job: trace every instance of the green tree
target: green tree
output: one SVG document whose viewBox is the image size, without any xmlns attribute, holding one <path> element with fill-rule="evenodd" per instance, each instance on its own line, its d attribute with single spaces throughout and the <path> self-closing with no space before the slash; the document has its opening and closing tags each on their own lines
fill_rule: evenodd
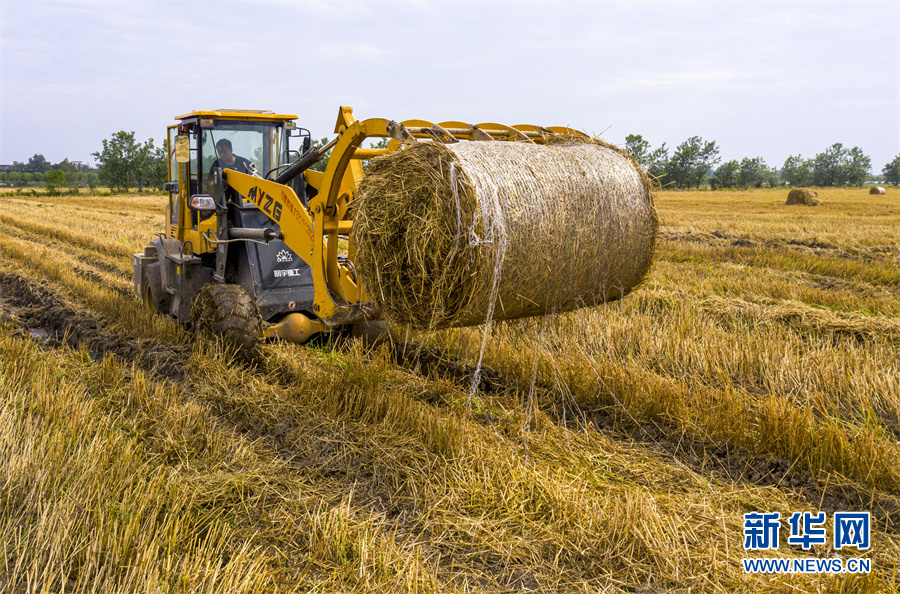
<svg viewBox="0 0 900 594">
<path fill-rule="evenodd" d="M 30 172 L 25 172 L 23 173 L 22 174 L 22 186 L 26 186 L 33 181 L 34 174 Z"/>
<path fill-rule="evenodd" d="M 59 169 L 65 174 L 67 179 L 70 183 L 74 184 L 75 179 L 75 175 L 77 171 L 76 166 L 67 159 L 66 157 L 63 161 L 53 166 L 54 169 Z"/>
<path fill-rule="evenodd" d="M 167 143 L 164 139 L 162 147 L 151 147 L 149 174 L 147 181 L 150 187 L 160 190 L 168 180 Z M 150 142 L 152 146 L 152 138 Z"/>
<path fill-rule="evenodd" d="M 167 174 L 163 173 L 162 180 L 157 183 L 158 169 L 158 161 L 160 157 L 160 149 L 155 147 L 153 138 L 152 137 L 138 147 L 133 164 L 135 183 L 141 192 L 144 186 L 157 186 L 161 188 Z M 163 154 L 162 158 L 164 158 L 165 151 L 163 150 Z"/>
<path fill-rule="evenodd" d="M 846 151 L 841 143 L 836 143 L 821 153 L 817 154 L 814 160 L 813 179 L 813 184 L 820 186 L 834 186 L 843 185 L 844 181 L 844 173 L 843 162 L 845 158 Z"/>
<path fill-rule="evenodd" d="M 699 187 L 706 179 L 709 170 L 719 162 L 719 148 L 714 141 L 704 141 L 700 136 L 693 136 L 681 143 L 674 152 L 669 164 L 668 172 L 676 187 L 687 188 L 695 186 Z"/>
<path fill-rule="evenodd" d="M 120 130 L 109 139 L 102 139 L 103 150 L 91 154 L 98 161 L 100 181 L 112 189 L 125 191 L 138 184 L 141 171 L 141 146 L 135 141 L 134 132 L 127 132 Z"/>
<path fill-rule="evenodd" d="M 42 154 L 35 154 L 30 158 L 25 166 L 24 171 L 31 173 L 43 173 L 48 171 L 51 169 L 51 165 Z"/>
<path fill-rule="evenodd" d="M 790 156 L 785 160 L 780 173 L 780 179 L 793 187 L 798 187 L 807 186 L 812 184 L 812 173 L 814 169 L 814 161 L 810 159 L 803 159 L 799 154 L 795 156 Z"/>
<path fill-rule="evenodd" d="M 856 186 L 862 186 L 867 180 L 871 172 L 871 159 L 863 153 L 862 149 L 858 147 L 854 147 L 847 153 L 847 159 L 844 165 L 845 169 L 845 173 L 846 183 Z"/>
<path fill-rule="evenodd" d="M 779 170 L 775 167 L 768 167 L 765 176 L 765 182 L 769 187 L 776 188 L 779 184 Z"/>
<path fill-rule="evenodd" d="M 656 178 L 661 178 L 663 185 L 667 185 L 670 180 L 664 178 L 666 177 L 670 162 L 668 150 L 665 142 L 652 152 L 648 158 L 649 167 L 647 169 L 648 174 Z"/>
<path fill-rule="evenodd" d="M 890 183 L 896 185 L 900 184 L 900 154 L 898 154 L 892 161 L 886 164 L 882 170 L 882 174 L 884 175 L 884 179 L 886 183 Z"/>
<path fill-rule="evenodd" d="M 59 194 L 59 189 L 65 186 L 67 178 L 66 173 L 60 169 L 54 169 L 46 174 L 46 187 L 48 192 L 52 194 Z"/>
<path fill-rule="evenodd" d="M 10 183 L 14 186 L 20 186 L 22 176 L 22 172 L 13 170 L 14 171 L 9 172 L 9 177 Z"/>
<path fill-rule="evenodd" d="M 645 170 L 649 170 L 651 165 L 651 146 L 649 142 L 644 139 L 641 135 L 628 135 L 626 138 L 626 144 L 625 148 Z"/>
<path fill-rule="evenodd" d="M 713 187 L 731 188 L 737 186 L 737 175 L 740 168 L 740 163 L 736 160 L 730 160 L 717 168 L 711 181 Z"/>
<path fill-rule="evenodd" d="M 848 150 L 840 143 L 836 143 L 821 153 L 817 154 L 814 160 L 814 168 L 812 178 L 814 184 L 820 186 L 838 186 L 847 184 L 862 185 L 865 181 L 871 168 L 871 161 L 858 146 Z"/>
<path fill-rule="evenodd" d="M 737 185 L 744 188 L 753 187 L 759 188 L 768 182 L 770 170 L 761 157 L 749 158 L 745 157 L 741 162 L 739 170 L 737 174 Z"/>
</svg>

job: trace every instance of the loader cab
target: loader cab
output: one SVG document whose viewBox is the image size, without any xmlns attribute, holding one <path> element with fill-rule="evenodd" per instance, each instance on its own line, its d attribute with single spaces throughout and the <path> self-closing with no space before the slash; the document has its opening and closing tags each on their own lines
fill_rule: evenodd
<svg viewBox="0 0 900 594">
<path fill-rule="evenodd" d="M 176 117 L 179 123 L 168 128 L 170 198 L 167 208 L 168 236 L 189 242 L 196 253 L 210 252 L 214 249 L 202 236 L 216 225 L 215 215 L 203 217 L 188 207 L 190 197 L 196 194 L 214 194 L 215 166 L 228 167 L 225 163 L 219 161 L 216 146 L 226 140 L 235 156 L 245 159 L 254 166 L 260 177 L 296 160 L 302 147 L 308 144 L 309 132 L 297 127 L 295 123 L 296 115 L 276 114 L 270 111 L 229 110 L 221 109 L 214 111 L 196 111 Z M 190 157 L 183 163 L 178 162 L 174 149 L 178 136 L 187 137 Z M 241 164 L 244 160 L 236 160 L 235 164 Z"/>
<path fill-rule="evenodd" d="M 168 236 L 194 263 L 175 268 L 183 282 L 194 288 L 178 292 L 187 299 L 208 281 L 240 285 L 255 303 L 263 321 L 273 321 L 290 312 L 308 312 L 312 315 L 315 292 L 312 270 L 304 260 L 281 240 L 218 242 L 220 228 L 217 212 L 192 210 L 189 205 L 194 195 L 209 195 L 225 203 L 226 226 L 230 229 L 271 229 L 280 233 L 280 225 L 255 204 L 222 181 L 219 170 L 228 167 L 246 175 L 245 163 L 249 163 L 260 177 L 274 178 L 285 167 L 295 162 L 310 145 L 310 132 L 295 126 L 295 115 L 283 115 L 265 111 L 246 111 L 216 110 L 190 113 L 177 117 L 178 123 L 168 128 L 169 147 L 173 147 L 169 161 L 169 202 L 167 206 Z M 305 203 L 305 180 L 299 175 L 291 184 L 298 198 Z M 215 147 L 224 144 L 237 159 L 228 164 L 227 153 L 220 155 Z M 190 310 L 179 303 L 177 308 L 179 320 Z"/>
</svg>

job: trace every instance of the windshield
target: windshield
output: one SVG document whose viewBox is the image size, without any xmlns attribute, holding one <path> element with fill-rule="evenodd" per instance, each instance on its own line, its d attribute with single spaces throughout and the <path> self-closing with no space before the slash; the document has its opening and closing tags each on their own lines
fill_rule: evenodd
<svg viewBox="0 0 900 594">
<path fill-rule="evenodd" d="M 246 173 L 244 166 L 248 161 L 254 165 L 261 177 L 280 164 L 282 155 L 287 152 L 287 133 L 279 124 L 270 122 L 262 123 L 216 120 L 214 129 L 202 129 L 202 156 L 201 173 L 207 180 L 213 167 L 230 168 Z"/>
</svg>

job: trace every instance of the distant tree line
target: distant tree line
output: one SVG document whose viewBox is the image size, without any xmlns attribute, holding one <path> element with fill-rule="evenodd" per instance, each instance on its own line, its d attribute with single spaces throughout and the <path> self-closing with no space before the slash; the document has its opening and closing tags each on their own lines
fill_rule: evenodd
<svg viewBox="0 0 900 594">
<path fill-rule="evenodd" d="M 57 164 L 52 164 L 41 154 L 35 154 L 25 163 L 16 162 L 9 170 L 0 172 L 0 183 L 6 184 L 16 187 L 24 187 L 34 185 L 45 185 L 50 193 L 58 193 L 64 187 L 76 188 L 82 186 L 95 187 L 99 180 L 99 173 L 88 165 L 70 162 L 67 158 Z"/>
<path fill-rule="evenodd" d="M 97 169 L 81 164 L 72 163 L 67 159 L 53 165 L 41 154 L 36 154 L 25 163 L 14 163 L 10 170 L 0 172 L 0 182 L 19 187 L 44 185 L 50 194 L 59 194 L 62 189 L 68 187 L 73 189 L 86 186 L 93 190 L 98 185 L 104 185 L 115 191 L 127 191 L 135 186 L 141 190 L 146 187 L 160 189 L 167 180 L 167 153 L 165 147 L 156 147 L 152 138 L 142 143 L 136 141 L 134 132 L 118 131 L 111 138 L 102 140 L 102 150 L 92 153 L 98 164 Z"/>
<path fill-rule="evenodd" d="M 666 142 L 654 149 L 641 135 L 627 135 L 625 148 L 651 176 L 656 177 L 666 187 L 689 188 L 707 185 L 713 188 L 748 188 L 771 187 L 784 184 L 792 186 L 861 186 L 871 178 L 871 160 L 859 147 L 847 148 L 837 142 L 815 157 L 807 159 L 798 154 L 788 157 L 780 169 L 768 166 L 761 157 L 745 157 L 739 161 L 735 159 L 721 164 L 720 149 L 716 142 L 693 136 L 678 145 L 670 155 Z M 98 164 L 97 169 L 65 160 L 56 164 L 49 163 L 42 154 L 36 154 L 25 163 L 15 163 L 9 171 L 0 172 L 0 182 L 19 187 L 43 183 L 51 193 L 58 193 L 61 188 L 84 186 L 95 188 L 99 183 L 117 191 L 126 191 L 133 187 L 161 189 L 167 178 L 167 152 L 165 145 L 156 147 L 152 138 L 142 143 L 136 141 L 134 132 L 119 131 L 102 141 L 102 150 L 92 153 Z M 882 168 L 883 183 L 900 185 L 900 153 Z M 314 147 L 326 144 L 327 138 L 314 142 Z M 324 169 L 327 159 L 313 168 Z"/>
<path fill-rule="evenodd" d="M 15 162 L 7 172 L 33 173 L 39 173 L 44 174 L 54 169 L 75 170 L 85 172 L 93 171 L 91 167 L 83 164 L 75 163 L 71 163 L 68 159 L 56 164 L 52 164 L 45 158 L 43 154 L 35 154 L 25 163 L 19 162 Z"/>
<path fill-rule="evenodd" d="M 745 157 L 739 161 L 734 159 L 720 164 L 719 148 L 715 141 L 706 141 L 698 136 L 692 136 L 677 146 L 671 156 L 665 142 L 655 149 L 640 135 L 627 135 L 625 148 L 651 176 L 658 178 L 665 187 L 692 188 L 708 184 L 713 188 L 746 188 L 773 187 L 783 184 L 794 186 L 861 186 L 871 178 L 871 160 L 859 147 L 847 148 L 838 142 L 813 158 L 805 159 L 800 155 L 789 156 L 780 169 L 767 165 L 762 157 Z M 885 183 L 900 184 L 900 154 L 882 168 Z"/>
</svg>

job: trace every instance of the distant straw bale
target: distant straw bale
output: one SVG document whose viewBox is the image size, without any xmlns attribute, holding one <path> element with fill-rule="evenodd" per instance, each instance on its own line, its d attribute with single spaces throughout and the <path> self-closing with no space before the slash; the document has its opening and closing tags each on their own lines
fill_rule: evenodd
<svg viewBox="0 0 900 594">
<path fill-rule="evenodd" d="M 870 195 L 885 195 L 886 192 L 884 187 L 872 187 L 870 190 Z"/>
<path fill-rule="evenodd" d="M 628 155 L 605 143 L 580 140 L 581 144 L 540 144 L 501 141 L 465 142 L 447 145 L 422 141 L 373 161 L 359 188 L 353 231 L 357 265 L 365 288 L 388 320 L 417 328 L 441 328 L 484 323 L 487 318 L 507 319 L 575 309 L 621 298 L 639 283 L 650 266 L 657 226 L 649 178 Z"/>
<path fill-rule="evenodd" d="M 801 205 L 814 206 L 822 204 L 822 201 L 819 199 L 816 191 L 806 188 L 797 188 L 790 191 L 787 198 L 786 205 Z"/>
</svg>

